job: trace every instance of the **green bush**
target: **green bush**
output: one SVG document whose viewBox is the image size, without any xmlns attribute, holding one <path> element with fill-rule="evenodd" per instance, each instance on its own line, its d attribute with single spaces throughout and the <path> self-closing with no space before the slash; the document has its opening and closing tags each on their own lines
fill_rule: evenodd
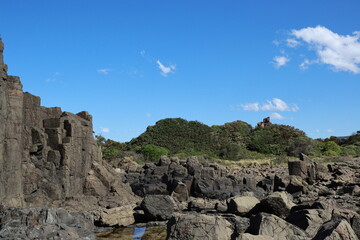
<svg viewBox="0 0 360 240">
<path fill-rule="evenodd" d="M 168 156 L 169 154 L 169 150 L 163 147 L 156 146 L 154 145 L 149 144 L 141 147 L 140 147 L 138 151 L 142 153 L 147 161 L 151 161 L 155 162 L 159 160 L 161 156 Z"/>
<path fill-rule="evenodd" d="M 322 155 L 329 156 L 336 156 L 340 155 L 341 151 L 341 148 L 336 142 L 332 141 L 328 141 L 326 142 L 319 142 L 317 146 L 317 147 L 320 151 Z"/>
<path fill-rule="evenodd" d="M 280 125 L 275 124 L 262 128 L 263 127 L 258 127 L 254 129 L 250 136 L 250 141 L 248 146 L 249 150 L 256 151 L 265 154 L 280 155 L 285 153 L 289 156 L 297 156 L 301 153 L 308 154 L 312 151 L 313 143 L 311 139 L 302 131 L 293 127 L 285 125 Z"/>
<path fill-rule="evenodd" d="M 103 156 L 104 159 L 111 160 L 118 157 L 121 152 L 126 149 L 126 145 L 125 143 L 121 143 L 110 139 L 107 139 L 100 135 L 96 135 L 95 138 L 97 142 L 97 144 L 101 147 Z"/>
<path fill-rule="evenodd" d="M 207 153 L 214 151 L 213 144 L 211 138 L 211 133 L 212 129 L 208 126 L 199 122 L 195 121 L 187 121 L 183 119 L 179 118 L 171 118 L 158 121 L 155 126 L 149 126 L 145 132 L 138 137 L 130 141 L 130 147 L 133 148 L 137 146 L 144 146 L 149 144 L 158 146 L 163 147 L 169 150 L 171 154 L 175 154 L 181 152 L 189 152 L 193 151 Z"/>
</svg>

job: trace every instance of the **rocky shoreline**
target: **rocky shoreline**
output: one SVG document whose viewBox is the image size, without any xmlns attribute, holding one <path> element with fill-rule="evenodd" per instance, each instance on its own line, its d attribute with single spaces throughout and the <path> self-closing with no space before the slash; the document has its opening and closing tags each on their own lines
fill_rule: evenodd
<svg viewBox="0 0 360 240">
<path fill-rule="evenodd" d="M 155 225 L 163 226 L 163 233 L 153 232 L 160 239 L 229 239 L 233 240 L 268 239 L 360 239 L 360 159 L 354 159 L 350 161 L 321 165 L 302 154 L 298 160 L 289 161 L 287 167 L 273 166 L 239 167 L 228 167 L 213 163 L 201 162 L 195 157 L 185 159 L 162 157 L 158 163 L 148 163 L 143 166 L 136 165 L 128 166 L 123 169 L 115 169 L 102 159 L 101 150 L 94 140 L 91 115 L 84 111 L 76 114 L 64 112 L 59 107 L 49 108 L 41 106 L 39 97 L 23 92 L 19 77 L 7 75 L 7 66 L 3 60 L 4 46 L 0 38 L 0 225 L 0 238 L 7 239 L 96 239 L 95 233 L 105 228 L 134 225 L 150 226 Z"/>
</svg>

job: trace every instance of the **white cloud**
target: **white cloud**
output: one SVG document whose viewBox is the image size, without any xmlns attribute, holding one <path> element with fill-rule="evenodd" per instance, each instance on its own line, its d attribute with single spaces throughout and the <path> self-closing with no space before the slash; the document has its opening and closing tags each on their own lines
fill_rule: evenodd
<svg viewBox="0 0 360 240">
<path fill-rule="evenodd" d="M 98 69 L 97 72 L 101 74 L 106 75 L 112 70 L 110 69 Z"/>
<path fill-rule="evenodd" d="M 299 109 L 299 107 L 295 104 L 288 105 L 287 103 L 282 100 L 278 98 L 273 98 L 272 100 L 268 100 L 265 104 L 260 105 L 258 102 L 245 104 L 241 105 L 243 110 L 248 111 L 288 111 L 297 112 Z"/>
<path fill-rule="evenodd" d="M 297 30 L 292 30 L 291 33 L 292 36 L 308 44 L 311 50 L 314 50 L 318 57 L 313 63 L 322 63 L 330 65 L 334 71 L 346 71 L 358 74 L 360 73 L 360 32 L 353 32 L 353 35 L 342 35 L 335 33 L 328 29 L 322 26 L 315 27 L 309 27 Z M 304 63 L 299 66 L 303 68 L 309 65 L 304 60 Z"/>
<path fill-rule="evenodd" d="M 245 104 L 241 105 L 243 109 L 243 110 L 248 111 L 258 111 L 260 110 L 259 103 L 248 103 L 250 104 Z"/>
<path fill-rule="evenodd" d="M 278 98 L 274 98 L 270 101 L 268 100 L 266 104 L 265 104 L 260 108 L 264 111 L 290 111 L 297 112 L 299 109 L 297 105 L 296 104 L 292 104 L 292 106 L 290 106 L 282 100 Z"/>
<path fill-rule="evenodd" d="M 146 112 L 145 117 L 149 118 L 153 115 L 151 113 L 147 113 Z"/>
<path fill-rule="evenodd" d="M 101 127 L 101 132 L 105 133 L 109 133 L 110 131 L 110 129 L 105 127 Z"/>
<path fill-rule="evenodd" d="M 300 43 L 300 42 L 294 39 L 291 38 L 286 40 L 286 45 L 291 48 L 293 48 L 297 47 Z"/>
<path fill-rule="evenodd" d="M 141 50 L 140 53 L 140 54 L 143 58 L 145 55 L 145 50 Z"/>
<path fill-rule="evenodd" d="M 275 112 L 271 114 L 270 117 L 272 119 L 277 119 L 281 120 L 285 118 L 280 114 L 276 112 Z"/>
<path fill-rule="evenodd" d="M 329 133 L 333 133 L 335 131 L 332 129 L 326 129 L 326 132 Z"/>
<path fill-rule="evenodd" d="M 273 40 L 272 43 L 277 46 L 281 45 L 280 44 L 280 41 L 278 40 Z"/>
<path fill-rule="evenodd" d="M 311 61 L 308 59 L 306 59 L 299 65 L 300 69 L 304 70 L 308 69 L 309 66 L 313 64 L 314 64 L 319 62 L 315 60 Z"/>
<path fill-rule="evenodd" d="M 170 73 L 174 73 L 173 69 L 174 71 L 176 68 L 176 66 L 175 65 L 171 65 L 167 67 L 163 65 L 160 61 L 161 60 L 157 60 L 157 62 L 155 63 L 157 63 L 159 68 L 161 71 L 161 75 L 165 76 L 163 77 L 168 77 L 166 76 Z"/>
<path fill-rule="evenodd" d="M 278 69 L 279 68 L 286 65 L 290 60 L 290 59 L 284 56 L 275 56 L 273 59 L 273 61 L 274 67 Z"/>
</svg>

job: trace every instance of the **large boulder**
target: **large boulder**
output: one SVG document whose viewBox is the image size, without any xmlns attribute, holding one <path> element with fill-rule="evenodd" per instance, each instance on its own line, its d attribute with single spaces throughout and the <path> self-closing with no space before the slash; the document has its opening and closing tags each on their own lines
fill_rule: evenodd
<svg viewBox="0 0 360 240">
<path fill-rule="evenodd" d="M 201 214 L 176 214 L 168 221 L 168 232 L 167 239 L 172 240 L 215 240 L 227 240 L 231 239 L 233 232 L 231 223 L 219 216 L 212 216 Z"/>
<path fill-rule="evenodd" d="M 245 215 L 249 212 L 260 202 L 256 197 L 246 196 L 239 196 L 231 198 L 228 201 L 228 212 L 240 215 Z"/>
<path fill-rule="evenodd" d="M 144 199 L 141 204 L 141 207 L 144 211 L 145 217 L 149 220 L 166 220 L 170 219 L 177 206 L 176 203 L 172 197 L 167 195 L 146 195 Z"/>
<path fill-rule="evenodd" d="M 117 207 L 109 209 L 105 209 L 101 211 L 99 221 L 102 226 L 127 226 L 132 224 L 135 222 L 134 215 L 134 210 L 133 212 L 134 207 L 131 205 L 124 205 L 126 206 Z"/>
<path fill-rule="evenodd" d="M 250 224 L 249 233 L 256 235 L 266 235 L 274 238 L 274 240 L 311 240 L 304 231 L 296 226 L 291 224 L 280 218 L 274 215 L 269 214 L 265 213 L 261 213 L 249 219 L 251 220 Z"/>
<path fill-rule="evenodd" d="M 271 236 L 261 235 L 254 235 L 247 233 L 243 233 L 239 235 L 236 239 L 237 240 L 274 240 L 274 238 L 270 237 Z"/>
<path fill-rule="evenodd" d="M 93 220 L 91 217 L 84 214 L 71 214 L 65 210 L 60 208 L 28 208 L 24 209 L 12 208 L 0 212 L 0 238 L 3 239 L 90 239 L 95 239 L 95 236 L 93 232 Z"/>
<path fill-rule="evenodd" d="M 292 201 L 292 196 L 286 192 L 274 192 L 260 202 L 260 204 L 254 210 L 258 212 L 264 212 L 268 213 L 273 214 L 280 217 L 284 217 L 288 216 L 291 210 L 291 208 L 295 206 L 295 205 Z"/>
<path fill-rule="evenodd" d="M 332 216 L 331 212 L 319 209 L 303 209 L 305 210 L 296 211 L 286 218 L 286 222 L 287 221 L 304 230 L 310 237 L 314 237 L 317 233 L 320 228 L 323 224 L 324 223 L 331 220 Z"/>
<path fill-rule="evenodd" d="M 181 202 L 184 202 L 189 200 L 189 194 L 187 186 L 182 182 L 176 182 L 175 188 L 171 194 L 171 196 L 175 198 Z"/>
<path fill-rule="evenodd" d="M 348 222 L 346 220 L 334 219 L 331 221 L 327 222 L 322 226 L 317 234 L 313 239 L 314 240 L 358 240 L 358 238 Z"/>
<path fill-rule="evenodd" d="M 353 217 L 351 223 L 352 221 L 352 227 L 358 238 L 360 238 L 360 215 L 357 215 Z"/>
<path fill-rule="evenodd" d="M 289 175 L 293 175 L 298 176 L 306 180 L 309 184 L 313 184 L 318 178 L 317 170 L 317 164 L 304 154 L 300 153 L 300 159 L 298 160 L 290 160 L 288 161 L 288 165 Z"/>
</svg>

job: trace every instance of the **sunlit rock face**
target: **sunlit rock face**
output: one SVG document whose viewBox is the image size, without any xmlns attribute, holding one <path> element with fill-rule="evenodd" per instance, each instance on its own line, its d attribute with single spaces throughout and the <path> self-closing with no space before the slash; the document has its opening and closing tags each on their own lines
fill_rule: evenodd
<svg viewBox="0 0 360 240">
<path fill-rule="evenodd" d="M 4 43 L 0 40 L 0 148 L 0 199 L 2 204 L 7 207 L 55 205 L 62 205 L 66 202 L 81 200 L 88 202 L 87 206 L 97 202 L 96 198 L 111 198 L 120 203 L 133 200 L 131 189 L 121 182 L 121 176 L 110 168 L 102 160 L 101 151 L 93 137 L 92 116 L 85 111 L 75 114 L 63 112 L 59 107 L 47 108 L 40 105 L 40 98 L 29 93 L 24 93 L 19 77 L 7 75 L 7 67 L 4 63 L 3 58 Z M 74 208 L 82 206 L 81 204 L 74 204 Z M 90 195 L 90 199 L 83 196 Z"/>
</svg>

